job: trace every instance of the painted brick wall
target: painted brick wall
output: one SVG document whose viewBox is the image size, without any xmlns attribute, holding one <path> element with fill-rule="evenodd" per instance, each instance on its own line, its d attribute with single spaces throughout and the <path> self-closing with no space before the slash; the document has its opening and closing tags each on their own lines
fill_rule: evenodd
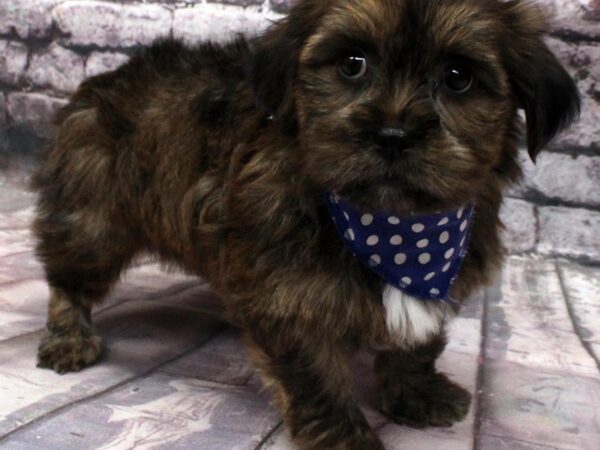
<svg viewBox="0 0 600 450">
<path fill-rule="evenodd" d="M 48 118 L 85 77 L 113 68 L 125 61 L 132 50 L 162 35 L 173 35 L 190 42 L 204 39 L 223 40 L 239 31 L 251 34 L 259 32 L 286 12 L 293 0 L 115 0 L 111 1 L 73 0 L 0 0 L 0 167 L 32 166 L 51 133 Z M 561 256 L 584 261 L 600 261 L 600 0 L 538 0 L 552 15 L 552 32 L 547 41 L 575 77 L 584 97 L 583 115 L 579 124 L 541 156 L 536 167 L 523 156 L 527 180 L 507 198 L 503 214 L 508 227 L 506 242 L 512 252 Z"/>
</svg>

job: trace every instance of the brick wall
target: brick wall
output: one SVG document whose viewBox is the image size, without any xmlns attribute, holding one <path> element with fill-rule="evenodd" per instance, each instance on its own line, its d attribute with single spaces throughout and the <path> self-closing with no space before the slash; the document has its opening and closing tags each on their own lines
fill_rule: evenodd
<svg viewBox="0 0 600 450">
<path fill-rule="evenodd" d="M 103 1 L 81 0 L 0 0 L 0 167 L 32 166 L 51 133 L 47 119 L 85 77 L 113 68 L 121 64 L 136 47 L 150 42 L 159 35 L 173 35 L 189 41 L 208 39 L 222 40 L 239 31 L 251 34 L 259 32 L 284 13 L 293 0 L 123 0 Z M 512 252 L 562 256 L 584 261 L 600 261 L 600 0 L 538 0 L 552 15 L 552 32 L 547 41 L 575 77 L 584 97 L 583 114 L 579 124 L 540 156 L 536 167 L 523 156 L 526 179 L 522 186 L 512 192 L 506 203 L 503 214 L 508 227 L 506 242 Z"/>
</svg>

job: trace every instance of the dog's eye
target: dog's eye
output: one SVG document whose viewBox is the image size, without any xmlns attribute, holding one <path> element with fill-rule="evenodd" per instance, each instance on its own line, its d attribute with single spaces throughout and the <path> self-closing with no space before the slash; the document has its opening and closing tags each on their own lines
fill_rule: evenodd
<svg viewBox="0 0 600 450">
<path fill-rule="evenodd" d="M 345 78 L 352 80 L 356 80 L 361 78 L 365 76 L 367 72 L 367 61 L 364 55 L 358 52 L 353 52 L 344 56 L 340 62 L 339 69 L 340 67 L 340 71 Z"/>
<path fill-rule="evenodd" d="M 471 88 L 473 81 L 473 76 L 471 70 L 466 65 L 459 63 L 452 63 L 447 65 L 443 72 L 442 78 L 443 86 L 451 92 L 461 94 L 466 92 Z"/>
</svg>

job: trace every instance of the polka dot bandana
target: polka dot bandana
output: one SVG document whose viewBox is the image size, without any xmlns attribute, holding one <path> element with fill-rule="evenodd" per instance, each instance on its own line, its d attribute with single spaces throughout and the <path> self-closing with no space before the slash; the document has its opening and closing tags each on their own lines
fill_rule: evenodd
<svg viewBox="0 0 600 450">
<path fill-rule="evenodd" d="M 447 300 L 451 286 L 461 267 L 468 245 L 468 239 L 474 212 L 473 206 L 466 206 L 457 211 L 427 215 L 414 215 L 398 217 L 380 212 L 367 213 L 358 211 L 334 195 L 326 195 L 329 211 L 338 230 L 344 241 L 359 260 L 391 285 L 416 298 L 436 300 Z"/>
</svg>

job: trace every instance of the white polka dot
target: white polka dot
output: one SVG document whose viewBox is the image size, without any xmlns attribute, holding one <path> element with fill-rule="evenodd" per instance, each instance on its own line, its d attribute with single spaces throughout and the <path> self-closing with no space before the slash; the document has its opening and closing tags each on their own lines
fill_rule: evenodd
<svg viewBox="0 0 600 450">
<path fill-rule="evenodd" d="M 451 263 L 450 261 L 449 263 L 448 263 L 443 267 L 442 272 L 446 272 L 450 269 Z"/>
<path fill-rule="evenodd" d="M 461 223 L 460 227 L 460 231 L 463 232 L 465 231 L 468 225 L 468 222 L 469 221 L 465 220 Z"/>
<path fill-rule="evenodd" d="M 453 248 L 451 248 L 445 252 L 445 258 L 448 259 L 449 259 L 454 255 L 455 251 Z"/>
<path fill-rule="evenodd" d="M 412 231 L 416 233 L 418 233 L 422 232 L 425 228 L 425 227 L 423 224 L 419 223 L 412 225 Z"/>
<path fill-rule="evenodd" d="M 430 294 L 435 295 L 439 295 L 440 293 L 439 289 L 435 288 L 433 288 L 430 290 Z"/>
<path fill-rule="evenodd" d="M 349 213 L 345 212 L 343 214 L 346 220 L 349 220 L 350 219 L 348 214 Z"/>
<path fill-rule="evenodd" d="M 417 247 L 421 249 L 426 248 L 429 244 L 429 240 L 427 239 L 423 239 L 419 241 L 418 240 L 417 245 L 416 243 Z"/>
<path fill-rule="evenodd" d="M 466 236 L 461 240 L 460 245 L 461 247 L 465 247 L 464 246 L 466 242 Z"/>
<path fill-rule="evenodd" d="M 367 245 L 372 246 L 374 246 L 378 244 L 379 242 L 379 237 L 376 235 L 371 235 L 367 240 Z"/>
<path fill-rule="evenodd" d="M 368 226 L 372 224 L 374 220 L 374 219 L 373 215 L 369 214 L 363 214 L 361 218 L 361 222 L 363 226 Z"/>
<path fill-rule="evenodd" d="M 394 235 L 390 240 L 390 244 L 396 246 L 398 246 L 402 244 L 403 243 L 403 239 L 402 236 L 398 235 Z"/>
<path fill-rule="evenodd" d="M 420 263 L 424 265 L 429 263 L 431 260 L 431 255 L 428 253 L 423 253 L 419 255 L 418 260 Z"/>
<path fill-rule="evenodd" d="M 427 274 L 424 279 L 425 281 L 429 281 L 433 278 L 435 277 L 435 272 L 430 272 L 432 273 Z"/>
<path fill-rule="evenodd" d="M 388 218 L 388 222 L 393 225 L 396 225 L 400 224 L 400 219 L 394 216 L 392 216 Z"/>
<path fill-rule="evenodd" d="M 394 262 L 398 265 L 402 265 L 406 262 L 407 258 L 407 256 L 403 253 L 397 253 L 394 258 Z"/>
<path fill-rule="evenodd" d="M 352 241 L 356 240 L 355 239 L 355 234 L 353 230 L 352 229 L 348 229 L 345 233 L 344 237 L 349 240 Z"/>
<path fill-rule="evenodd" d="M 369 259 L 369 264 L 374 267 L 375 266 L 377 266 L 381 264 L 381 258 L 380 256 L 375 254 L 376 255 L 371 255 Z"/>
<path fill-rule="evenodd" d="M 450 236 L 449 232 L 445 231 L 440 234 L 439 241 L 442 244 L 448 243 Z"/>
<path fill-rule="evenodd" d="M 464 213 L 464 207 L 460 209 L 457 214 L 457 218 L 460 219 L 461 219 Z"/>
<path fill-rule="evenodd" d="M 410 285 L 412 283 L 412 279 L 409 277 L 403 277 L 401 280 L 401 282 L 405 285 Z"/>
<path fill-rule="evenodd" d="M 440 226 L 441 226 L 445 225 L 449 223 L 449 219 L 450 218 L 447 217 L 443 218 L 443 219 L 439 221 L 437 225 Z"/>
</svg>

